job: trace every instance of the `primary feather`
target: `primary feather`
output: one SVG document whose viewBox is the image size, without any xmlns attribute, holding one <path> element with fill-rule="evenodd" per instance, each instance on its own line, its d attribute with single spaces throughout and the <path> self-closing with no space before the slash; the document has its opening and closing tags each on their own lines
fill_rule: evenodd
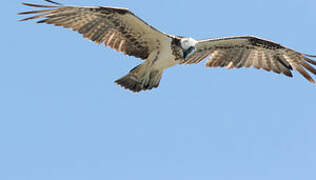
<svg viewBox="0 0 316 180">
<path fill-rule="evenodd" d="M 259 69 L 263 69 L 267 71 L 272 71 L 279 74 L 281 73 L 292 78 L 291 70 L 295 69 L 308 80 L 313 83 L 316 83 L 311 76 L 305 71 L 307 70 L 316 75 L 316 69 L 311 66 L 310 64 L 316 65 L 316 61 L 311 60 L 306 56 L 313 57 L 305 54 L 303 54 L 270 41 L 250 36 L 243 36 L 239 37 L 235 37 L 201 40 L 197 45 L 197 50 L 196 54 L 183 63 L 186 64 L 190 64 L 197 63 L 209 56 L 211 56 L 206 63 L 206 67 L 225 67 L 229 69 L 245 67 L 253 67 Z"/>
<path fill-rule="evenodd" d="M 75 31 L 79 32 L 84 37 L 99 44 L 103 43 L 107 46 L 131 56 L 134 56 L 143 59 L 147 58 L 156 45 L 153 36 L 163 36 L 164 34 L 160 32 L 140 19 L 127 9 L 123 8 L 109 7 L 96 7 L 64 6 L 58 3 L 49 0 L 45 0 L 51 3 L 58 5 L 59 6 L 36 5 L 38 4 L 23 3 L 24 5 L 33 7 L 44 8 L 49 8 L 51 9 L 32 11 L 19 13 L 20 15 L 29 14 L 39 14 L 34 16 L 20 20 L 23 21 L 34 19 L 45 18 L 37 23 L 42 23 L 53 24 L 57 26 L 62 26 L 66 28 L 70 28 Z"/>
<path fill-rule="evenodd" d="M 45 0 L 53 5 L 42 5 L 27 3 L 22 4 L 32 7 L 41 8 L 40 10 L 30 11 L 19 13 L 21 15 L 34 15 L 20 20 L 25 21 L 35 19 L 40 19 L 37 23 L 45 23 L 72 29 L 78 32 L 88 39 L 98 44 L 101 43 L 127 55 L 134 56 L 147 61 L 134 68 L 126 75 L 116 81 L 121 86 L 132 91 L 137 92 L 158 87 L 164 69 L 168 68 L 177 64 L 193 64 L 198 63 L 208 57 L 206 64 L 207 67 L 225 67 L 229 69 L 245 67 L 252 67 L 266 70 L 292 77 L 292 71 L 295 70 L 312 83 L 316 83 L 310 74 L 316 75 L 316 69 L 311 65 L 316 65 L 316 61 L 312 60 L 315 56 L 304 54 L 288 48 L 274 42 L 251 36 L 246 36 L 210 39 L 197 41 L 192 38 L 186 38 L 163 33 L 151 26 L 127 9 L 114 7 L 95 7 L 65 6 L 51 0 Z"/>
</svg>

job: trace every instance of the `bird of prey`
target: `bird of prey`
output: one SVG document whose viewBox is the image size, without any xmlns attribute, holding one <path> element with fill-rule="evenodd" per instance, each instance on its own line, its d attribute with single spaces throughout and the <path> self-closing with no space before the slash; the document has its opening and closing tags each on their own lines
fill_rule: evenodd
<svg viewBox="0 0 316 180">
<path fill-rule="evenodd" d="M 65 6 L 59 3 L 49 0 L 44 0 L 52 4 L 50 5 L 40 5 L 27 3 L 23 3 L 24 5 L 43 9 L 32 11 L 19 13 L 20 15 L 35 14 L 34 16 L 23 19 L 20 21 L 42 18 L 38 23 L 43 23 L 52 24 L 69 28 L 80 33 L 86 38 L 98 44 L 101 43 L 127 55 L 146 60 L 145 62 L 132 69 L 128 74 L 117 80 L 115 82 L 125 88 L 135 92 L 157 88 L 160 82 L 163 70 L 178 64 L 196 64 L 207 58 L 206 67 L 225 67 L 229 69 L 245 67 L 252 67 L 281 74 L 292 77 L 291 70 L 296 70 L 309 81 L 315 84 L 315 82 L 308 72 L 312 73 L 316 76 L 316 70 L 314 66 L 316 62 L 308 57 L 316 57 L 311 55 L 304 54 L 288 48 L 274 42 L 251 36 L 245 36 L 197 40 L 180 36 L 166 34 L 149 25 L 129 10 L 124 8 L 98 6 L 98 7 Z"/>
</svg>

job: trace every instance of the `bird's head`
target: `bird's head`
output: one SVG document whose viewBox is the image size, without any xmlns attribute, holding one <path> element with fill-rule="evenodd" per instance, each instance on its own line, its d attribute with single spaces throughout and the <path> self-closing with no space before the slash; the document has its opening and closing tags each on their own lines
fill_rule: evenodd
<svg viewBox="0 0 316 180">
<path fill-rule="evenodd" d="M 197 41 L 192 38 L 182 38 L 181 41 L 181 47 L 183 50 L 183 55 L 184 59 L 185 59 L 195 53 L 196 49 L 196 44 L 199 42 Z"/>
</svg>

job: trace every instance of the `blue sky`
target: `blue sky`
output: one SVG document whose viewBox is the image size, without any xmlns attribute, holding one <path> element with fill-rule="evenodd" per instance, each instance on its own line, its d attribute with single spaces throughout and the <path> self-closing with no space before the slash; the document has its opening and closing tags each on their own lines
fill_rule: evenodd
<svg viewBox="0 0 316 180">
<path fill-rule="evenodd" d="M 205 68 L 204 63 L 190 66 L 176 66 L 165 71 L 159 88 L 151 91 L 134 94 L 112 83 L 142 61 L 132 57 L 127 57 L 111 49 L 95 45 L 72 31 L 49 25 L 17 22 L 17 12 L 31 10 L 20 4 L 21 0 L 2 1 L 2 25 L 1 32 L 0 91 L 0 180 L 85 180 L 89 179 L 124 180 L 160 180 L 164 179 L 199 180 L 257 180 L 302 179 L 307 180 L 316 178 L 316 110 L 316 86 L 311 84 L 297 73 L 293 79 L 267 72 L 250 69 L 230 70 Z M 272 0 L 211 1 L 197 0 L 176 0 L 146 1 L 126 0 L 122 1 L 110 0 L 99 1 L 95 0 L 60 0 L 64 4 L 117 6 L 129 8 L 146 21 L 164 32 L 201 39 L 213 37 L 245 35 L 253 35 L 272 40 L 305 53 L 316 54 L 316 0 L 307 0 L 278 1 Z M 33 3 L 42 3 L 42 0 L 28 0 Z"/>
</svg>

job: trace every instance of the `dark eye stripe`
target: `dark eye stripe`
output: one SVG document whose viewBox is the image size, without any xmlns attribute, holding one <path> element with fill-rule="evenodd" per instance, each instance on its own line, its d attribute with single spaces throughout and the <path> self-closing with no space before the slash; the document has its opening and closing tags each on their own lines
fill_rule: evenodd
<svg viewBox="0 0 316 180">
<path fill-rule="evenodd" d="M 183 52 L 184 54 L 184 60 L 187 56 L 188 55 L 196 48 L 193 47 L 191 47 L 189 48 Z"/>
</svg>

